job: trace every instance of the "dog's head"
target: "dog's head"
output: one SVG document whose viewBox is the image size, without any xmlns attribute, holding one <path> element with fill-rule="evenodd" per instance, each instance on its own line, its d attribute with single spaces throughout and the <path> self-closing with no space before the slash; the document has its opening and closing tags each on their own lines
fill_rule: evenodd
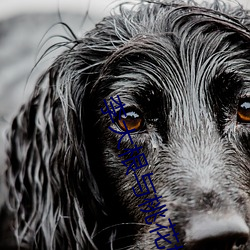
<svg viewBox="0 0 250 250">
<path fill-rule="evenodd" d="M 221 5 L 217 1 L 208 9 L 184 4 L 142 3 L 129 10 L 121 8 L 119 13 L 105 19 L 83 38 L 73 42 L 73 46 L 59 57 L 41 80 L 30 102 L 22 108 L 22 112 L 14 121 L 10 137 L 12 144 L 9 154 L 10 169 L 7 173 L 9 182 L 11 202 L 15 210 L 19 236 L 27 246 L 31 243 L 40 247 L 60 246 L 84 249 L 138 249 L 179 249 L 173 245 L 182 246 L 186 249 L 250 249 L 248 242 L 250 218 L 249 169 L 250 144 L 250 45 L 249 16 L 241 9 L 231 9 L 227 6 Z M 116 108 L 120 99 L 125 106 L 120 115 Z M 126 149 L 138 147 L 130 155 Z M 108 113 L 108 109 L 112 110 L 111 102 L 114 106 L 115 113 Z M 131 164 L 131 158 L 137 156 L 136 163 Z M 127 129 L 133 131 L 128 134 L 122 135 Z"/>
</svg>

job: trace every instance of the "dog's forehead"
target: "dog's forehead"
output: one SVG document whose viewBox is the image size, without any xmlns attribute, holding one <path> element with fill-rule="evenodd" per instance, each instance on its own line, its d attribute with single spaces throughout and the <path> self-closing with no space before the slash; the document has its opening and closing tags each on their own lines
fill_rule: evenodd
<svg viewBox="0 0 250 250">
<path fill-rule="evenodd" d="M 162 91 L 167 91 L 169 94 L 175 90 L 185 93 L 192 93 L 196 92 L 203 93 L 208 89 L 210 84 L 219 82 L 214 80 L 220 75 L 227 76 L 235 75 L 241 77 L 244 82 L 249 82 L 248 78 L 250 65 L 249 54 L 249 35 L 244 27 L 235 20 L 231 19 L 226 20 L 225 16 L 214 13 L 208 10 L 199 12 L 198 8 L 190 9 L 185 12 L 174 12 L 170 15 L 168 10 L 159 14 L 162 16 L 155 19 L 154 30 L 151 23 L 147 33 L 142 25 L 142 20 L 139 19 L 136 32 L 131 36 L 109 57 L 105 66 L 106 70 L 112 68 L 112 74 L 117 74 L 118 80 L 114 82 L 114 91 L 119 84 L 119 90 L 124 85 L 124 90 L 133 88 L 133 86 L 143 90 L 146 82 L 148 87 L 152 86 Z M 127 24 L 126 29 L 135 29 Z M 124 79 L 130 79 L 125 82 Z"/>
<path fill-rule="evenodd" d="M 174 91 L 178 91 L 184 93 L 192 93 L 197 92 L 202 93 L 206 92 L 211 84 L 222 84 L 215 80 L 222 75 L 225 78 L 229 77 L 228 82 L 224 81 L 224 86 L 230 83 L 233 78 L 241 78 L 243 82 L 249 82 L 250 70 L 250 61 L 245 57 L 246 51 L 242 49 L 238 49 L 233 44 L 230 49 L 228 41 L 221 42 L 220 37 L 217 42 L 212 34 L 210 38 L 205 39 L 204 35 L 198 34 L 197 37 L 192 36 L 187 40 L 175 37 L 173 41 L 171 37 L 162 38 L 160 42 L 157 38 L 152 39 L 148 36 L 143 37 L 138 43 L 134 41 L 129 45 L 119 51 L 115 57 L 120 59 L 114 65 L 108 65 L 108 68 L 112 68 L 111 73 L 119 71 L 114 82 L 111 86 L 112 94 L 117 90 L 125 93 L 129 90 L 135 89 L 138 92 L 151 89 L 153 90 L 157 89 L 160 92 L 172 93 Z"/>
</svg>

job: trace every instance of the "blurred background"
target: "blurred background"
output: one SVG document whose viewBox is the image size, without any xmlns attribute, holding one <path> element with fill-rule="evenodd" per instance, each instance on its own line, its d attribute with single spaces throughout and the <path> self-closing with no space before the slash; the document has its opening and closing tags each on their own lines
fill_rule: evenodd
<svg viewBox="0 0 250 250">
<path fill-rule="evenodd" d="M 39 58 L 51 45 L 65 40 L 54 36 L 69 34 L 61 25 L 54 25 L 59 22 L 64 22 L 71 27 L 76 35 L 81 36 L 87 31 L 94 27 L 94 25 L 110 12 L 112 6 L 117 5 L 120 1 L 104 0 L 0 0 L 0 176 L 4 169 L 6 129 L 10 126 L 13 117 L 18 111 L 21 105 L 28 97 L 33 89 L 35 82 L 45 69 L 49 67 L 54 58 L 60 53 L 60 49 L 55 51 L 47 56 L 32 70 Z"/>
<path fill-rule="evenodd" d="M 63 40 L 52 36 L 69 34 L 61 25 L 53 25 L 61 21 L 67 23 L 73 30 L 75 34 L 81 36 L 87 31 L 94 27 L 94 25 L 110 12 L 111 9 L 125 0 L 0 0 L 0 175 L 4 168 L 4 151 L 5 145 L 6 129 L 10 126 L 13 115 L 17 112 L 20 106 L 28 96 L 33 88 L 38 76 L 49 66 L 60 50 L 51 53 L 43 59 L 41 63 L 32 70 L 37 61 L 50 45 Z M 242 4 L 246 9 L 250 9 L 250 0 L 226 0 L 224 1 L 233 4 Z"/>
</svg>

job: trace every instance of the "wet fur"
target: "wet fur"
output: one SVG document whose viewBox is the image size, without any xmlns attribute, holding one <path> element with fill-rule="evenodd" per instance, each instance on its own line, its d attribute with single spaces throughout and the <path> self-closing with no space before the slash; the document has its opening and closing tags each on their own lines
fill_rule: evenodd
<svg viewBox="0 0 250 250">
<path fill-rule="evenodd" d="M 142 147 L 150 166 L 139 170 L 140 174 L 153 172 L 152 179 L 158 194 L 163 196 L 162 201 L 168 209 L 165 218 L 159 217 L 156 222 L 166 225 L 169 217 L 176 224 L 180 242 L 188 249 L 185 234 L 191 216 L 202 211 L 238 211 L 249 225 L 249 219 L 249 182 L 250 126 L 236 124 L 236 114 L 239 97 L 250 91 L 250 33 L 248 29 L 250 23 L 248 13 L 240 7 L 233 8 L 217 1 L 197 8 L 191 0 L 188 4 L 180 1 L 172 4 L 149 3 L 145 2 L 128 9 L 123 6 L 115 13 L 101 22 L 82 38 L 77 38 L 69 43 L 70 48 L 65 51 L 39 80 L 32 97 L 22 108 L 14 120 L 9 135 L 9 145 L 6 177 L 9 193 L 5 208 L 12 219 L 12 226 L 3 244 L 16 244 L 23 249 L 120 249 L 156 249 L 154 242 L 156 235 L 148 232 L 156 227 L 145 224 L 145 215 L 137 208 L 143 199 L 133 196 L 132 187 L 136 185 L 132 174 L 126 176 L 126 170 L 118 156 L 130 143 L 125 137 L 121 145 L 121 150 L 117 149 L 118 136 L 110 131 L 108 127 L 118 128 L 99 110 L 105 106 L 102 101 L 118 94 L 127 107 L 133 107 L 141 111 L 146 121 L 146 129 L 132 136 L 135 143 Z M 16 236 L 9 240 L 12 232 Z"/>
</svg>

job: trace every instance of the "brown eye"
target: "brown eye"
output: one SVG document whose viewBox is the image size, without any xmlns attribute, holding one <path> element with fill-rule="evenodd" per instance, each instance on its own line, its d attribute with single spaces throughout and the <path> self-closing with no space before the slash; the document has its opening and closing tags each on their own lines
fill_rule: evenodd
<svg viewBox="0 0 250 250">
<path fill-rule="evenodd" d="M 241 100 L 238 107 L 237 116 L 237 121 L 239 122 L 246 123 L 250 123 L 250 99 L 246 99 L 246 98 L 242 100 Z"/>
<path fill-rule="evenodd" d="M 124 114 L 121 114 L 121 119 L 117 121 L 118 126 L 124 131 L 127 129 L 125 127 L 123 121 L 125 122 L 128 130 L 136 129 L 135 130 L 137 131 L 141 129 L 144 125 L 144 120 L 137 112 L 133 111 L 128 111 L 130 112 L 126 112 L 126 118 Z"/>
</svg>

